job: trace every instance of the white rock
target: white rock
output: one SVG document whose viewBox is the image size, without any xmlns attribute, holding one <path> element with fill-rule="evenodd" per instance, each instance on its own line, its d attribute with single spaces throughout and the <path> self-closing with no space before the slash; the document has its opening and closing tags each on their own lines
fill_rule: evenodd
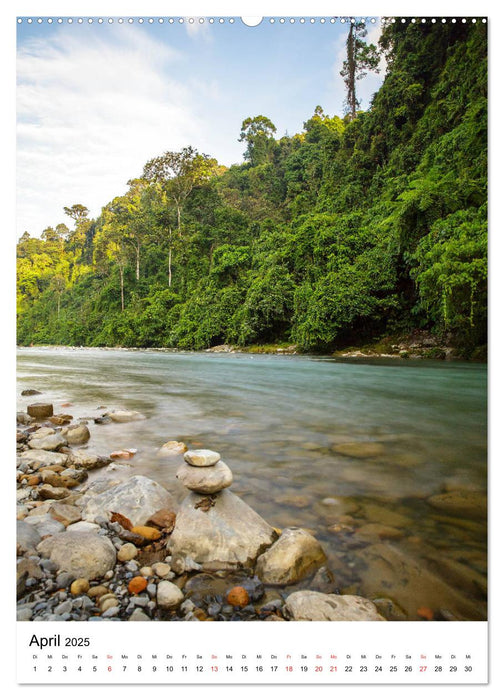
<svg viewBox="0 0 504 700">
<path fill-rule="evenodd" d="M 181 454 L 183 454 L 187 449 L 186 445 L 182 442 L 174 441 L 169 441 L 162 445 L 162 447 L 157 451 L 158 456 L 171 456 Z"/>
<path fill-rule="evenodd" d="M 231 485 L 233 481 L 233 476 L 231 471 L 227 465 L 222 461 L 218 461 L 214 466 L 203 468 L 190 466 L 186 464 L 182 465 L 177 471 L 176 476 L 187 489 L 204 494 L 214 494 Z"/>
<path fill-rule="evenodd" d="M 301 590 L 290 594 L 286 600 L 283 610 L 286 616 L 293 620 L 326 621 L 385 621 L 384 617 L 379 614 L 374 604 L 367 599 L 358 596 L 329 594 L 306 590 Z"/>
<path fill-rule="evenodd" d="M 185 461 L 190 465 L 196 467 L 209 467 L 215 465 L 221 458 L 220 454 L 210 450 L 200 449 L 198 450 L 188 450 L 184 455 Z"/>
<path fill-rule="evenodd" d="M 184 596 L 180 589 L 174 584 L 168 581 L 162 580 L 157 584 L 157 602 L 159 607 L 164 608 L 173 608 L 178 606 L 183 600 Z"/>
</svg>

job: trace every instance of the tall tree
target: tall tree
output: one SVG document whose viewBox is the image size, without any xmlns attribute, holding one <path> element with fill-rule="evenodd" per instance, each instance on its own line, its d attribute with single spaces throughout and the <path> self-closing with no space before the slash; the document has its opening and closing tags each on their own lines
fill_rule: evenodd
<svg viewBox="0 0 504 700">
<path fill-rule="evenodd" d="M 367 34 L 366 26 L 364 20 L 358 21 L 353 18 L 349 18 L 349 30 L 346 43 L 346 52 L 347 56 L 340 74 L 343 77 L 346 88 L 346 108 L 351 120 L 355 119 L 360 102 L 357 98 L 356 89 L 356 81 L 366 77 L 368 69 L 374 72 L 379 72 L 379 55 L 376 46 L 372 44 L 367 45 L 364 39 Z"/>
<path fill-rule="evenodd" d="M 210 178 L 214 173 L 217 167 L 217 161 L 206 154 L 201 154 L 191 146 L 186 146 L 178 152 L 167 151 L 161 156 L 152 159 L 144 165 L 143 178 L 148 181 L 161 184 L 167 195 L 175 204 L 177 215 L 177 227 L 179 235 L 181 235 L 181 217 L 183 205 L 195 186 Z"/>
<path fill-rule="evenodd" d="M 244 156 L 253 166 L 258 165 L 267 160 L 275 143 L 273 136 L 277 131 L 276 127 L 270 119 L 262 115 L 254 117 L 249 117 L 242 122 L 240 136 L 238 141 L 247 143 L 247 147 Z"/>
</svg>

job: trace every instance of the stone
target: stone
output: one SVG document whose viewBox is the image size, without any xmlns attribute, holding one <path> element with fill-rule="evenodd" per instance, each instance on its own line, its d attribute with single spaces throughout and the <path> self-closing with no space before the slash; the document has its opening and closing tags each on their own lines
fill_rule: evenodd
<svg viewBox="0 0 504 700">
<path fill-rule="evenodd" d="M 61 465 L 66 465 L 67 461 L 67 455 L 50 451 L 37 449 L 31 449 L 21 453 L 20 457 L 23 464 L 25 463 L 32 467 L 37 466 L 37 468 L 42 466 Z"/>
<path fill-rule="evenodd" d="M 445 512 L 451 515 L 479 519 L 486 519 L 487 515 L 487 495 L 483 492 L 467 491 L 459 490 L 434 495 L 427 499 L 428 503 L 434 508 Z"/>
<path fill-rule="evenodd" d="M 134 526 L 141 525 L 157 510 L 164 508 L 172 510 L 175 504 L 174 499 L 168 491 L 154 481 L 144 476 L 136 475 L 117 485 L 98 494 L 86 494 L 77 503 L 83 506 L 83 519 L 91 521 L 100 516 L 108 517 L 110 511 L 118 512 L 127 517 Z"/>
<path fill-rule="evenodd" d="M 111 461 L 109 457 L 91 453 L 86 450 L 74 450 L 69 456 L 69 463 L 74 466 L 82 469 L 91 470 L 107 466 Z"/>
<path fill-rule="evenodd" d="M 101 529 L 99 525 L 95 523 L 82 520 L 71 524 L 67 526 L 67 532 L 74 532 L 97 533 Z"/>
<path fill-rule="evenodd" d="M 88 593 L 90 586 L 89 581 L 85 578 L 78 578 L 73 581 L 70 587 L 70 591 L 72 595 L 76 596 L 80 595 L 84 593 Z"/>
<path fill-rule="evenodd" d="M 286 528 L 282 533 L 279 539 L 263 554 L 257 558 L 256 574 L 263 583 L 273 585 L 288 585 L 298 582 L 317 568 L 326 560 L 326 556 L 319 542 L 305 530 L 296 528 Z"/>
<path fill-rule="evenodd" d="M 43 450 L 56 451 L 61 447 L 67 445 L 67 440 L 59 433 L 54 433 L 54 430 L 53 433 L 46 436 L 32 438 L 28 443 L 29 447 L 33 449 L 39 449 Z"/>
<path fill-rule="evenodd" d="M 19 598 L 24 595 L 26 588 L 26 583 L 29 578 L 37 580 L 43 578 L 43 572 L 39 565 L 31 559 L 27 557 L 23 557 L 17 564 L 16 571 L 16 587 L 17 597 Z"/>
<path fill-rule="evenodd" d="M 184 596 L 181 590 L 174 584 L 165 580 L 159 582 L 157 589 L 157 602 L 159 607 L 164 608 L 175 608 L 184 600 Z"/>
<path fill-rule="evenodd" d="M 106 586 L 102 585 L 96 585 L 98 586 L 93 586 L 88 589 L 87 594 L 90 598 L 94 598 L 99 599 L 100 597 L 105 595 L 109 593 L 109 589 Z"/>
<path fill-rule="evenodd" d="M 141 420 L 145 420 L 145 416 L 138 411 L 130 410 L 116 410 L 111 412 L 107 412 L 105 415 L 109 417 L 113 422 L 121 423 Z"/>
<path fill-rule="evenodd" d="M 130 621 L 149 621 L 151 620 L 141 609 L 137 607 L 128 619 Z"/>
<path fill-rule="evenodd" d="M 134 526 L 130 531 L 141 536 L 148 540 L 153 540 L 151 541 L 158 540 L 161 536 L 161 532 L 157 529 L 152 527 L 144 526 Z"/>
<path fill-rule="evenodd" d="M 21 552 L 34 553 L 41 540 L 41 536 L 35 527 L 26 522 L 26 520 L 18 520 L 16 523 L 16 531 L 17 549 Z"/>
<path fill-rule="evenodd" d="M 355 532 L 364 539 L 400 539 L 403 535 L 402 531 L 393 527 L 376 523 L 367 523 L 367 524 L 357 529 Z"/>
<path fill-rule="evenodd" d="M 75 578 L 85 578 L 89 580 L 98 579 L 103 576 L 106 572 L 114 567 L 116 560 L 116 550 L 110 541 L 105 537 L 93 533 L 77 532 L 68 531 L 55 535 L 41 542 L 37 547 L 38 553 L 44 557 L 48 557 L 62 570 L 73 574 Z"/>
<path fill-rule="evenodd" d="M 363 459 L 368 458 L 373 458 L 381 456 L 385 453 L 385 448 L 383 444 L 375 442 L 350 442 L 348 443 L 333 444 L 331 448 L 333 451 L 344 456 Z"/>
<path fill-rule="evenodd" d="M 43 419 L 48 418 L 53 415 L 53 405 L 49 403 L 35 403 L 27 406 L 27 411 L 30 417 L 39 419 Z"/>
<path fill-rule="evenodd" d="M 57 414 L 50 417 L 49 420 L 51 423 L 57 426 L 63 426 L 69 424 L 73 420 L 73 416 L 66 414 Z"/>
<path fill-rule="evenodd" d="M 76 485 L 82 483 L 88 479 L 88 474 L 86 470 L 81 468 L 82 469 L 73 468 L 69 468 L 63 469 L 60 473 L 62 477 L 75 482 Z"/>
<path fill-rule="evenodd" d="M 34 421 L 34 419 L 26 413 L 24 412 L 17 412 L 16 415 L 16 422 L 23 425 L 28 425 Z"/>
<path fill-rule="evenodd" d="M 116 460 L 130 459 L 135 455 L 137 451 L 136 449 L 123 449 L 112 452 L 109 456 L 111 460 Z"/>
<path fill-rule="evenodd" d="M 146 525 L 158 528 L 158 529 L 172 531 L 174 527 L 176 519 L 176 515 L 175 512 L 167 509 L 160 509 L 150 516 L 146 523 Z"/>
<path fill-rule="evenodd" d="M 38 493 L 39 497 L 43 499 L 50 499 L 59 500 L 67 497 L 70 495 L 70 491 L 64 487 L 54 487 L 48 484 L 45 484 L 39 488 Z"/>
<path fill-rule="evenodd" d="M 306 590 L 301 590 L 290 594 L 286 599 L 283 613 L 288 619 L 300 621 L 385 621 L 384 617 L 379 614 L 375 606 L 371 601 L 359 596 L 328 594 Z"/>
<path fill-rule="evenodd" d="M 226 599 L 229 604 L 233 606 L 242 608 L 249 604 L 249 596 L 247 592 L 244 587 L 238 586 L 234 586 L 227 594 Z"/>
<path fill-rule="evenodd" d="M 185 452 L 184 457 L 185 461 L 190 465 L 196 467 L 209 467 L 215 465 L 221 459 L 220 454 L 214 451 L 202 449 L 198 449 L 196 450 L 189 450 Z"/>
<path fill-rule="evenodd" d="M 42 392 L 39 391 L 34 389 L 26 389 L 22 391 L 21 392 L 21 396 L 29 396 L 38 395 L 42 393 Z"/>
<path fill-rule="evenodd" d="M 118 600 L 114 597 L 100 602 L 100 609 L 103 614 L 108 610 L 113 609 L 114 612 L 110 613 L 110 617 L 115 614 L 119 611 Z"/>
<path fill-rule="evenodd" d="M 202 497 L 195 493 L 190 493 L 182 503 L 178 512 L 175 527 L 168 542 L 173 555 L 189 556 L 207 570 L 218 569 L 232 569 L 252 563 L 262 551 L 276 540 L 276 534 L 271 526 L 243 501 L 228 489 L 213 496 Z"/>
<path fill-rule="evenodd" d="M 86 443 L 90 438 L 90 433 L 88 427 L 84 424 L 79 424 L 77 425 L 70 425 L 63 429 L 67 440 L 69 445 L 81 445 Z"/>
<path fill-rule="evenodd" d="M 56 433 L 55 429 L 46 426 L 42 426 L 36 430 L 32 433 L 30 439 L 38 438 L 36 439 L 38 439 L 50 436 L 56 434 Z"/>
<path fill-rule="evenodd" d="M 169 575 L 171 571 L 171 566 L 164 562 L 157 562 L 152 565 L 152 570 L 157 577 L 163 578 Z"/>
<path fill-rule="evenodd" d="M 122 562 L 130 561 L 135 558 L 138 553 L 138 549 L 134 544 L 130 543 L 126 543 L 122 545 L 117 554 L 117 559 Z"/>
<path fill-rule="evenodd" d="M 381 615 L 390 621 L 405 621 L 408 619 L 405 611 L 393 601 L 387 598 L 377 598 L 372 601 Z"/>
<path fill-rule="evenodd" d="M 231 471 L 227 465 L 222 461 L 218 461 L 214 466 L 205 468 L 183 465 L 179 468 L 176 474 L 176 478 L 180 480 L 183 485 L 190 490 L 198 493 L 209 494 L 214 494 L 231 485 L 233 480 L 233 476 Z"/>
<path fill-rule="evenodd" d="M 133 594 L 137 594 L 141 592 L 147 588 L 148 583 L 147 579 L 141 576 L 136 576 L 129 581 L 128 588 L 129 593 Z"/>
<path fill-rule="evenodd" d="M 41 538 L 54 535 L 65 530 L 65 526 L 60 522 L 52 518 L 50 514 L 35 516 L 29 516 L 25 518 L 25 522 L 36 527 L 37 530 Z"/>
<path fill-rule="evenodd" d="M 186 445 L 182 442 L 174 441 L 169 441 L 164 443 L 157 453 L 158 456 L 171 456 L 176 455 L 183 454 L 187 449 Z"/>
</svg>

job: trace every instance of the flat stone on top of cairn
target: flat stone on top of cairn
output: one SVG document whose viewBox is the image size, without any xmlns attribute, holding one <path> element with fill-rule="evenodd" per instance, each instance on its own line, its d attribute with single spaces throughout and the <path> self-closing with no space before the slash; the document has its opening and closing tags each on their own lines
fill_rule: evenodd
<svg viewBox="0 0 504 700">
<path fill-rule="evenodd" d="M 190 465 L 194 467 L 213 467 L 221 459 L 221 455 L 217 452 L 211 450 L 201 449 L 189 450 L 185 452 L 184 457 L 185 461 Z"/>
</svg>

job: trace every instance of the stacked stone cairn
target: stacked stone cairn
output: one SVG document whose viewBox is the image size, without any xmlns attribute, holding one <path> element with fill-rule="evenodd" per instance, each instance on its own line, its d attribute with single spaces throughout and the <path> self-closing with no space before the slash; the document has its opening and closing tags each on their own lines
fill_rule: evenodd
<svg viewBox="0 0 504 700">
<path fill-rule="evenodd" d="M 176 476 L 191 493 L 185 499 L 179 508 L 175 527 L 170 539 L 171 556 L 181 556 L 192 560 L 201 565 L 204 570 L 230 570 L 250 565 L 255 561 L 259 554 L 272 544 L 277 537 L 276 531 L 242 500 L 228 489 L 234 479 L 230 469 L 220 458 L 220 454 L 210 450 L 188 450 L 184 455 L 185 464 L 180 467 Z"/>
</svg>

